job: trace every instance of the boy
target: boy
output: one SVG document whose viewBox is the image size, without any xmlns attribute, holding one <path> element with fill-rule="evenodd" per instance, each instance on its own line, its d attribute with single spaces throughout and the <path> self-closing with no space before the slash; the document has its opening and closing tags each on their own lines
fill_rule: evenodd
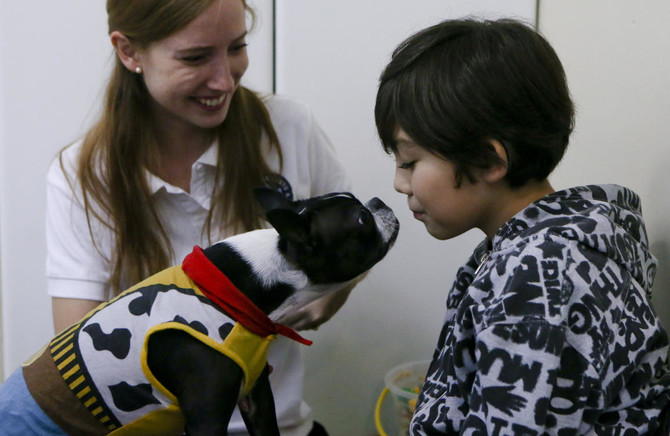
<svg viewBox="0 0 670 436">
<path fill-rule="evenodd" d="M 649 249 L 638 196 L 630 190 L 616 185 L 586 186 L 555 192 L 547 178 L 564 154 L 574 123 L 574 110 L 561 63 L 548 42 L 528 26 L 511 20 L 489 21 L 459 20 L 443 22 L 414 34 L 396 49 L 380 80 L 375 111 L 378 132 L 385 151 L 394 153 L 397 164 L 394 188 L 407 196 L 409 208 L 435 239 L 449 239 L 477 227 L 487 235 L 458 273 L 448 297 L 445 323 L 410 428 L 410 434 L 569 435 L 669 434 L 665 423 L 670 396 L 670 373 L 667 368 L 668 337 L 649 302 L 656 263 Z"/>
</svg>

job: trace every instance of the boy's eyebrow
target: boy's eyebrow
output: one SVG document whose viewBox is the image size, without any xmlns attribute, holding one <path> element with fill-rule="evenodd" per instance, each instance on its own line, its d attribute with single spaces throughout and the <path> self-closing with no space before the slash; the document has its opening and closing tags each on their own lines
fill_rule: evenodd
<svg viewBox="0 0 670 436">
<path fill-rule="evenodd" d="M 402 129 L 397 129 L 394 134 L 393 137 L 393 141 L 396 145 L 400 144 L 409 145 L 417 145 L 415 141 Z"/>
<path fill-rule="evenodd" d="M 396 147 L 400 146 L 409 147 L 415 147 L 419 145 L 409 138 L 403 138 L 405 137 L 401 138 L 394 138 L 393 142 L 395 146 Z"/>
<path fill-rule="evenodd" d="M 248 31 L 244 31 L 241 35 L 233 40 L 233 42 L 237 42 L 243 39 L 248 35 Z"/>
</svg>

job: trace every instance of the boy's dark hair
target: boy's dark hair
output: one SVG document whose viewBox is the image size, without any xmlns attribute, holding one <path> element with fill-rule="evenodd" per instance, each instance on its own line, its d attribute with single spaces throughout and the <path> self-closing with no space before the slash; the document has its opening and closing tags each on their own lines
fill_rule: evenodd
<svg viewBox="0 0 670 436">
<path fill-rule="evenodd" d="M 387 153 L 396 150 L 395 133 L 400 127 L 418 144 L 455 164 L 458 184 L 462 182 L 463 176 L 474 182 L 472 170 L 489 168 L 500 161 L 489 141 L 498 139 L 505 148 L 508 159 L 507 181 L 511 187 L 519 187 L 531 180 L 542 180 L 550 174 L 564 155 L 574 124 L 574 109 L 561 63 L 551 46 L 541 35 L 523 23 L 512 20 L 483 21 L 463 19 L 445 21 L 418 32 L 399 45 L 381 76 L 375 109 L 375 117 L 379 136 Z"/>
</svg>

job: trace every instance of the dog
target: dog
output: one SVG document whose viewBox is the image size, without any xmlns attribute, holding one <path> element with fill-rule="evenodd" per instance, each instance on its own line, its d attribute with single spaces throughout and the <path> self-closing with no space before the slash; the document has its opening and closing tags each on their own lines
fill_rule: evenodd
<svg viewBox="0 0 670 436">
<path fill-rule="evenodd" d="M 301 201 L 291 201 L 273 189 L 261 188 L 254 191 L 272 228 L 252 231 L 227 238 L 204 249 L 196 247 L 180 266 L 169 268 L 134 286 L 90 313 L 81 321 L 57 336 L 40 352 L 23 365 L 22 373 L 32 401 L 66 434 L 79 435 L 224 435 L 237 403 L 251 435 L 279 435 L 274 402 L 268 378 L 267 348 L 277 335 L 283 335 L 306 344 L 310 343 L 291 329 L 276 322 L 313 301 L 351 285 L 385 256 L 397 237 L 399 224 L 391 209 L 376 197 L 364 205 L 350 193 L 334 193 Z M 24 412 L 29 408 L 16 399 L 3 399 L 0 388 L 0 408 L 12 403 L 18 411 L 0 411 L 0 415 Z"/>
</svg>

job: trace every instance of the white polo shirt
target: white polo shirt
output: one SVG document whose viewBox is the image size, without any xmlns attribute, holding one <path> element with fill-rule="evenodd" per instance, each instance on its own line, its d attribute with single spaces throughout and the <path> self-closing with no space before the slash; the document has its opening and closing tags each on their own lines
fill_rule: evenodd
<svg viewBox="0 0 670 436">
<path fill-rule="evenodd" d="M 51 297 L 72 298 L 105 301 L 112 297 L 108 285 L 111 273 L 110 256 L 113 246 L 113 232 L 97 219 L 91 223 L 94 232 L 89 232 L 86 214 L 82 205 L 79 187 L 75 182 L 73 193 L 57 158 L 49 169 L 47 177 L 47 216 L 46 223 L 47 255 L 46 266 L 48 293 Z M 350 191 L 350 181 L 343 166 L 337 158 L 334 148 L 306 105 L 286 97 L 272 96 L 267 101 L 267 106 L 282 148 L 283 162 L 282 175 L 290 182 L 296 200 L 337 191 Z M 218 152 L 217 145 L 213 144 L 193 165 L 189 194 L 146 171 L 156 207 L 175 254 L 172 263 L 178 265 L 196 244 L 206 248 L 211 239 L 202 231 L 209 210 Z M 271 349 L 268 361 L 274 366 L 271 379 L 282 435 L 306 436 L 312 425 L 309 408 L 302 400 L 304 366 L 299 344 L 280 337 Z M 70 180 L 74 180 L 77 158 L 83 142 L 79 141 L 63 151 L 63 163 Z M 229 430 L 234 434 L 245 434 L 241 418 L 236 411 Z M 278 156 L 266 150 L 266 159 L 273 170 L 279 172 Z M 225 229 L 215 227 L 211 240 L 216 241 L 227 235 Z"/>
</svg>

